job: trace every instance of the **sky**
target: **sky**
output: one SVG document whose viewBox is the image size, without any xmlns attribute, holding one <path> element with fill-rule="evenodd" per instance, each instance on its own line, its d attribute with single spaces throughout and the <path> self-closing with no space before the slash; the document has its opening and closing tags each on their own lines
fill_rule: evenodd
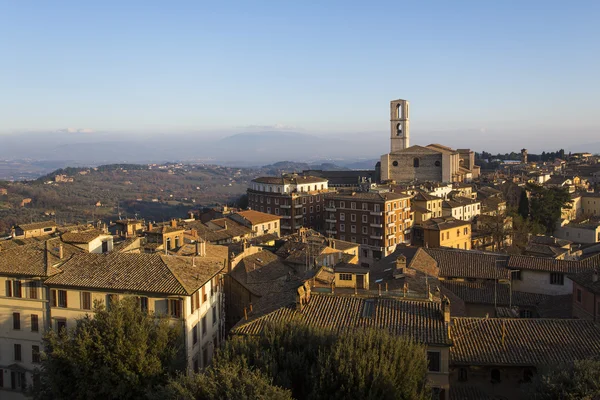
<svg viewBox="0 0 600 400">
<path fill-rule="evenodd" d="M 0 1 L 0 133 L 61 132 L 85 135 L 176 133 L 189 132 L 216 136 L 255 130 L 290 130 L 331 137 L 370 137 L 377 132 L 386 141 L 389 128 L 389 100 L 401 98 L 411 101 L 411 143 L 436 141 L 451 145 L 468 143 L 470 148 L 505 151 L 526 145 L 533 149 L 600 142 L 600 123 L 595 99 L 600 91 L 600 2 L 596 1 L 378 1 L 132 1 Z"/>
</svg>

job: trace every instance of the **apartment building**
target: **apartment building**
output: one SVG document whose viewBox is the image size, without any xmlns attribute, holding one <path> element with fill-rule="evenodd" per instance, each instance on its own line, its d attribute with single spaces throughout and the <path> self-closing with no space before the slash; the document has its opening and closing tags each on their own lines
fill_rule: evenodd
<svg viewBox="0 0 600 400">
<path fill-rule="evenodd" d="M 471 223 L 467 221 L 463 221 L 450 217 L 443 218 L 433 218 L 424 222 L 419 228 L 415 230 L 415 241 L 421 241 L 424 246 L 433 248 L 440 247 L 445 247 L 469 250 L 471 249 Z"/>
<path fill-rule="evenodd" d="M 121 253 L 99 254 L 84 253 L 74 255 L 61 266 L 59 271 L 44 281 L 48 291 L 47 322 L 50 328 L 58 330 L 74 326 L 77 319 L 93 313 L 94 303 L 99 302 L 110 308 L 110 304 L 126 296 L 136 296 L 141 309 L 146 312 L 169 316 L 174 324 L 180 324 L 182 329 L 188 370 L 199 371 L 211 362 L 213 354 L 224 334 L 224 298 L 222 288 L 222 275 L 226 266 L 226 261 L 219 257 L 185 257 L 156 254 L 135 254 Z"/>
<path fill-rule="evenodd" d="M 301 227 L 307 227 L 319 230 L 323 227 L 322 214 L 324 203 L 324 194 L 329 191 L 327 179 L 318 177 L 291 174 L 280 177 L 260 177 L 252 180 L 248 189 L 248 207 L 253 210 L 281 216 L 280 230 L 282 235 L 297 233 Z"/>
<path fill-rule="evenodd" d="M 360 244 L 361 248 L 360 258 L 362 262 L 368 263 L 382 258 L 393 252 L 398 244 L 408 242 L 412 225 L 411 201 L 409 195 L 390 192 L 355 192 L 347 194 L 331 193 L 326 196 L 326 205 L 324 215 L 326 226 L 326 234 L 333 238 Z"/>
<path fill-rule="evenodd" d="M 271 234 L 278 236 L 280 235 L 280 220 L 283 217 L 254 210 L 247 210 L 229 214 L 229 218 L 251 229 L 256 236 Z"/>
<path fill-rule="evenodd" d="M 50 240 L 37 242 L 0 251 L 0 394 L 2 389 L 21 391 L 32 383 L 34 369 L 39 366 L 42 347 L 42 336 L 45 330 L 50 328 L 50 317 L 47 306 L 49 293 L 43 283 L 46 278 L 59 273 L 58 266 L 73 254 L 83 251 L 78 247 L 62 243 L 58 237 Z"/>
<path fill-rule="evenodd" d="M 430 218 L 437 218 L 442 217 L 443 213 L 443 204 L 444 200 L 440 197 L 435 196 L 419 191 L 414 196 L 411 200 L 411 204 L 415 207 L 415 221 L 421 222 L 426 220 Z"/>
</svg>

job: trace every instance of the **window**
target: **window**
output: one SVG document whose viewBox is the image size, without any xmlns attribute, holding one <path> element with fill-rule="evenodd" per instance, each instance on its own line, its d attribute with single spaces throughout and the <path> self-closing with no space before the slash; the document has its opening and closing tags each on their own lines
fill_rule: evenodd
<svg viewBox="0 0 600 400">
<path fill-rule="evenodd" d="M 302 209 L 302 213 L 305 214 L 306 214 L 307 210 L 306 207 L 303 207 Z"/>
<path fill-rule="evenodd" d="M 345 213 L 340 213 L 340 221 L 345 221 Z"/>
<path fill-rule="evenodd" d="M 513 270 L 509 273 L 511 273 L 511 279 L 514 280 L 522 280 L 521 271 L 522 270 Z"/>
<path fill-rule="evenodd" d="M 193 344 L 196 344 L 198 341 L 198 327 L 196 323 L 193 327 L 192 334 L 193 340 Z"/>
<path fill-rule="evenodd" d="M 345 202 L 344 201 L 340 201 L 340 208 L 345 208 Z"/>
<path fill-rule="evenodd" d="M 364 234 L 368 234 L 368 228 L 365 226 L 363 226 L 362 229 L 362 233 Z"/>
<path fill-rule="evenodd" d="M 316 207 L 316 211 L 319 212 L 320 212 L 320 205 L 317 205 Z"/>
<path fill-rule="evenodd" d="M 311 205 L 309 209 L 310 213 L 313 213 L 314 211 L 314 207 L 312 206 Z"/>
<path fill-rule="evenodd" d="M 56 329 L 59 333 L 60 332 L 67 329 L 67 326 L 66 319 L 62 318 L 58 319 L 56 319 Z"/>
<path fill-rule="evenodd" d="M 355 202 L 351 202 L 350 205 L 351 205 L 351 209 L 356 209 L 356 204 Z"/>
<path fill-rule="evenodd" d="M 32 363 L 40 363 L 40 349 L 38 345 L 32 345 Z"/>
<path fill-rule="evenodd" d="M 202 304 L 207 301 L 207 299 L 206 286 L 203 286 L 202 289 Z"/>
<path fill-rule="evenodd" d="M 11 371 L 11 388 L 14 390 L 20 389 L 25 391 L 27 383 L 26 385 L 25 372 Z"/>
<path fill-rule="evenodd" d="M 17 361 L 22 361 L 21 350 L 21 344 L 14 344 L 14 360 Z"/>
<path fill-rule="evenodd" d="M 207 331 L 206 314 L 204 317 L 203 315 L 201 322 L 202 330 L 202 334 L 205 335 Z"/>
<path fill-rule="evenodd" d="M 434 372 L 440 372 L 441 370 L 441 353 L 438 351 L 428 351 L 427 354 L 428 366 L 428 370 Z"/>
<path fill-rule="evenodd" d="M 50 303 L 52 307 L 56 307 L 57 305 L 57 297 L 56 292 L 58 292 L 54 289 L 53 288 L 50 292 Z"/>
<path fill-rule="evenodd" d="M 346 273 L 340 273 L 339 276 L 340 280 L 345 281 L 352 281 L 352 274 Z"/>
<path fill-rule="evenodd" d="M 520 318 L 533 318 L 533 313 L 530 311 L 532 310 L 522 309 L 519 313 Z"/>
<path fill-rule="evenodd" d="M 460 229 L 457 229 L 457 237 L 461 236 L 460 235 Z"/>
<path fill-rule="evenodd" d="M 497 383 L 501 382 L 501 378 L 500 371 L 497 369 L 492 369 L 491 372 L 491 382 L 493 383 Z"/>
<path fill-rule="evenodd" d="M 5 293 L 6 297 L 12 297 L 12 282 L 8 280 L 6 282 L 6 286 Z"/>
<path fill-rule="evenodd" d="M 459 370 L 458 379 L 459 381 L 464 382 L 468 380 L 467 368 L 460 368 Z"/>
<path fill-rule="evenodd" d="M 197 357 L 193 359 L 193 369 L 195 373 L 198 373 L 199 371 L 199 361 Z"/>
<path fill-rule="evenodd" d="M 351 233 L 356 233 L 356 225 L 351 225 Z"/>
<path fill-rule="evenodd" d="M 114 303 L 118 302 L 118 295 L 114 294 L 109 294 L 107 295 L 106 296 L 106 306 L 109 311 L 111 307 Z"/>
<path fill-rule="evenodd" d="M 557 285 L 564 285 L 564 274 L 560 273 L 551 273 L 550 276 L 550 284 Z"/>
<path fill-rule="evenodd" d="M 13 283 L 13 296 L 15 297 L 22 298 L 21 281 L 18 280 L 14 280 Z"/>
<path fill-rule="evenodd" d="M 192 313 L 200 307 L 200 291 L 196 291 L 192 296 L 191 301 Z"/>
<path fill-rule="evenodd" d="M 29 298 L 32 299 L 38 299 L 38 282 L 35 282 L 33 281 L 29 283 Z"/>
<path fill-rule="evenodd" d="M 464 235 L 467 235 L 469 230 L 468 227 L 465 227 L 464 230 Z"/>
<path fill-rule="evenodd" d="M 140 310 L 145 313 L 148 313 L 149 308 L 148 307 L 148 297 L 138 297 L 138 303 L 140 307 Z"/>
<path fill-rule="evenodd" d="M 168 306 L 168 311 L 170 316 L 176 318 L 180 318 L 181 316 L 181 301 L 177 299 L 169 299 Z"/>
<path fill-rule="evenodd" d="M 91 308 L 91 293 L 89 292 L 81 292 L 81 308 L 85 310 L 90 310 Z"/>
<path fill-rule="evenodd" d="M 351 222 L 356 222 L 356 214 L 352 214 L 350 215 L 351 219 Z"/>
<path fill-rule="evenodd" d="M 413 161 L 413 166 L 414 168 L 418 168 L 420 163 L 420 162 L 419 158 L 414 158 Z"/>
<path fill-rule="evenodd" d="M 203 358 L 203 366 L 206 367 L 208 366 L 208 348 L 206 347 L 202 350 Z"/>
<path fill-rule="evenodd" d="M 367 223 L 368 221 L 368 216 L 366 215 L 362 215 L 362 223 Z"/>
<path fill-rule="evenodd" d="M 345 224 L 340 224 L 340 232 L 344 232 L 345 230 Z"/>
<path fill-rule="evenodd" d="M 31 317 L 31 331 L 34 332 L 38 332 L 39 330 L 39 324 L 38 315 L 36 314 L 32 314 Z"/>
<path fill-rule="evenodd" d="M 217 309 L 218 308 L 214 307 L 212 309 L 212 322 L 214 326 L 217 322 Z"/>
<path fill-rule="evenodd" d="M 576 289 L 576 298 L 578 303 L 582 303 L 582 293 L 581 289 Z"/>
<path fill-rule="evenodd" d="M 58 290 L 58 307 L 63 308 L 67 308 L 67 294 L 66 290 Z"/>
<path fill-rule="evenodd" d="M 14 312 L 13 315 L 13 329 L 15 330 L 19 330 L 21 329 L 20 318 L 20 313 Z"/>
</svg>

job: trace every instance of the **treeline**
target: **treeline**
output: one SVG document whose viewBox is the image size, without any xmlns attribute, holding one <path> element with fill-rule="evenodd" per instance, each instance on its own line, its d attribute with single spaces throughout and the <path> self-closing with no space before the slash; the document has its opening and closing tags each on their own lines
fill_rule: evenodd
<svg viewBox="0 0 600 400">
<path fill-rule="evenodd" d="M 489 163 L 492 160 L 499 160 L 503 161 L 510 160 L 521 160 L 521 154 L 519 151 L 518 153 L 514 152 L 501 154 L 502 153 L 494 154 L 484 151 L 480 153 L 476 152 L 475 155 L 476 160 L 487 160 Z M 553 161 L 558 158 L 559 159 L 565 159 L 565 153 L 564 149 L 560 149 L 560 150 L 552 152 L 543 152 L 539 154 L 528 153 L 528 161 L 533 162 L 538 162 Z"/>
</svg>

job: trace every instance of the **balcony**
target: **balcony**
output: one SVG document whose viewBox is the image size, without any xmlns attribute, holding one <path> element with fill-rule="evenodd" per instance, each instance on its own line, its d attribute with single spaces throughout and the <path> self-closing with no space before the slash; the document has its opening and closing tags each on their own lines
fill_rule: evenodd
<svg viewBox="0 0 600 400">
<path fill-rule="evenodd" d="M 384 214 L 380 211 L 372 211 L 371 210 L 370 215 L 375 216 L 381 216 Z"/>
<path fill-rule="evenodd" d="M 335 209 L 337 208 L 333 207 L 326 206 L 325 209 L 326 211 L 330 212 L 334 212 L 337 210 Z"/>
<path fill-rule="evenodd" d="M 329 235 L 335 235 L 337 234 L 337 230 L 326 230 L 326 233 Z"/>
<path fill-rule="evenodd" d="M 371 240 L 372 239 L 381 240 L 383 239 L 383 236 L 379 235 L 370 235 Z"/>
<path fill-rule="evenodd" d="M 338 221 L 335 219 L 325 219 L 325 222 L 330 223 L 335 223 Z"/>
<path fill-rule="evenodd" d="M 280 227 L 282 229 L 291 229 L 291 225 L 283 224 L 281 224 Z"/>
<path fill-rule="evenodd" d="M 304 216 L 301 214 L 297 215 L 294 216 L 295 219 L 300 218 L 302 218 Z"/>
<path fill-rule="evenodd" d="M 406 211 L 410 211 L 412 209 L 410 207 L 406 207 L 403 209 L 406 213 Z"/>
<path fill-rule="evenodd" d="M 370 227 L 380 228 L 383 228 L 383 224 L 381 223 L 372 223 L 371 222 Z"/>
<path fill-rule="evenodd" d="M 405 223 L 409 223 L 412 222 L 412 219 L 408 218 L 404 220 Z"/>
<path fill-rule="evenodd" d="M 404 232 L 405 235 L 410 234 L 411 230 L 410 229 L 406 229 Z"/>
<path fill-rule="evenodd" d="M 291 207 L 291 205 L 287 205 L 288 204 L 284 205 L 280 205 L 280 207 L 286 209 L 290 209 Z"/>
<path fill-rule="evenodd" d="M 291 216 L 289 215 L 282 215 L 281 218 L 284 219 L 291 219 Z"/>
<path fill-rule="evenodd" d="M 301 204 L 297 204 L 293 206 L 297 209 L 300 208 L 302 208 L 303 205 Z"/>
<path fill-rule="evenodd" d="M 395 225 L 396 223 L 394 222 L 390 222 L 385 226 L 390 227 L 396 226 Z"/>
</svg>

